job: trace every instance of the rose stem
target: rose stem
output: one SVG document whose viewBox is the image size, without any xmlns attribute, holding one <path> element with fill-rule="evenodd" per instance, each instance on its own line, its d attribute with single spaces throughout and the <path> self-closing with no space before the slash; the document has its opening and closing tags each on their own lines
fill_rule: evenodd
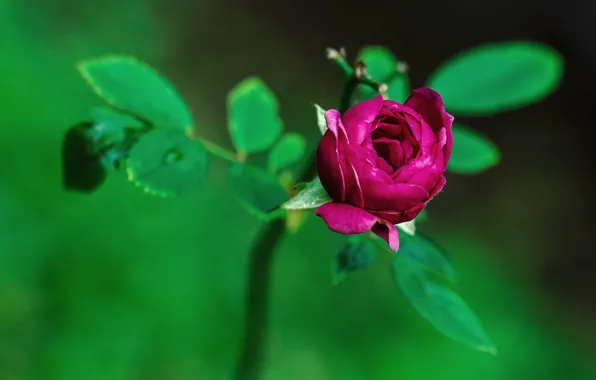
<svg viewBox="0 0 596 380">
<path fill-rule="evenodd" d="M 237 363 L 233 379 L 238 380 L 257 380 L 260 374 L 266 347 L 269 304 L 269 290 L 274 251 L 285 232 L 285 220 L 277 219 L 270 222 L 260 231 L 249 253 L 250 264 L 249 262 L 248 284 L 245 295 L 245 304 L 247 308 L 245 319 L 245 334 L 242 344 L 239 359 Z M 342 115 L 350 106 L 353 93 L 358 84 L 366 84 L 376 90 L 383 89 L 384 85 L 374 82 L 366 75 L 363 64 L 359 63 L 358 70 L 353 70 L 345 60 L 344 54 L 340 53 L 332 49 L 328 49 L 328 58 L 336 63 L 339 68 L 347 75 L 348 79 L 342 90 L 340 109 Z M 316 174 L 316 164 L 314 154 L 306 169 L 298 182 L 310 181 Z M 333 56 L 333 51 L 338 54 Z"/>
</svg>

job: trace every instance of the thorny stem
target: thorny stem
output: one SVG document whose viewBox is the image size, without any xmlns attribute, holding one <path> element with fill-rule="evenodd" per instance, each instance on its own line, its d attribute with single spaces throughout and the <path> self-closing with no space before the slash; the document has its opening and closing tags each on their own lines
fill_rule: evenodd
<svg viewBox="0 0 596 380">
<path fill-rule="evenodd" d="M 266 351 L 268 317 L 269 307 L 269 289 L 275 248 L 283 236 L 285 229 L 285 221 L 281 219 L 275 219 L 267 224 L 259 233 L 249 253 L 250 258 L 247 288 L 245 298 L 245 305 L 247 309 L 245 317 L 245 335 L 241 347 L 241 351 L 233 378 L 235 380 L 258 380 L 260 375 Z M 367 74 L 363 63 L 358 63 L 355 70 L 345 61 L 345 51 L 341 50 L 327 49 L 328 57 L 349 77 L 342 91 L 340 110 L 342 114 L 350 107 L 353 93 L 358 84 L 365 84 L 382 93 L 387 91 L 387 85 L 373 82 Z M 305 182 L 311 180 L 316 174 L 316 165 L 314 155 L 309 163 L 308 168 L 297 182 Z"/>
</svg>

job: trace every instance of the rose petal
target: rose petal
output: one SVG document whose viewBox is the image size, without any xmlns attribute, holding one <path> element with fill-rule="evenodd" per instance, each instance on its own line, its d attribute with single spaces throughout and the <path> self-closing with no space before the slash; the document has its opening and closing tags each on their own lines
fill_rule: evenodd
<svg viewBox="0 0 596 380">
<path fill-rule="evenodd" d="M 429 201 L 436 195 L 441 191 L 446 183 L 446 179 L 445 177 L 441 177 L 439 181 L 435 187 L 430 193 Z"/>
<path fill-rule="evenodd" d="M 373 140 L 373 145 L 379 157 L 384 159 L 387 163 L 393 167 L 394 171 L 404 164 L 405 161 L 410 158 L 409 155 L 411 155 L 413 151 L 411 144 L 407 141 L 401 142 L 383 137 Z M 404 147 L 406 148 L 404 153 Z"/>
<path fill-rule="evenodd" d="M 362 209 L 346 204 L 334 202 L 330 202 L 321 206 L 316 209 L 316 215 L 322 218 L 330 230 L 344 235 L 359 234 L 371 231 L 379 236 L 386 241 L 390 249 L 397 251 L 399 244 L 398 232 L 395 226 L 390 222 L 375 216 Z"/>
<path fill-rule="evenodd" d="M 387 242 L 388 246 L 392 251 L 397 252 L 399 248 L 399 237 L 397 229 L 395 225 L 386 221 L 381 222 L 374 225 L 371 231 L 380 237 L 386 242 Z"/>
<path fill-rule="evenodd" d="M 454 117 L 445 111 L 444 105 L 441 97 L 437 92 L 429 88 L 418 88 L 420 89 L 413 90 L 404 104 L 410 107 L 420 114 L 422 118 L 426 121 L 435 132 L 438 132 L 442 127 L 446 128 L 447 136 L 447 142 L 444 151 L 445 162 L 448 162 L 451 153 L 452 145 L 452 134 L 451 130 Z"/>
<path fill-rule="evenodd" d="M 389 185 L 393 183 L 390 175 L 379 167 L 376 163 L 378 158 L 377 153 L 371 148 L 366 148 L 362 146 L 352 146 L 348 149 L 346 149 L 345 154 L 346 161 L 350 162 L 353 166 L 359 178 L 361 188 L 363 189 L 362 180 L 363 176 L 368 180 L 373 180 Z"/>
<path fill-rule="evenodd" d="M 387 210 L 396 211 L 402 211 L 407 210 L 416 205 L 428 199 L 429 193 L 422 187 L 414 184 L 400 183 L 388 184 L 369 178 L 361 176 L 360 181 L 362 186 L 364 197 L 364 208 L 371 210 L 378 210 L 383 211 Z"/>
<path fill-rule="evenodd" d="M 359 175 L 356 170 L 353 164 L 349 161 L 347 161 L 348 172 L 346 176 L 346 198 L 347 202 L 361 208 L 364 206 L 363 190 L 360 182 Z"/>
<path fill-rule="evenodd" d="M 388 211 L 368 211 L 372 214 L 388 221 L 394 224 L 397 224 L 413 220 L 422 210 L 426 205 L 426 203 L 421 203 L 413 207 L 408 210 L 402 212 Z"/>
<path fill-rule="evenodd" d="M 316 159 L 317 171 L 322 184 L 326 191 L 334 200 L 343 202 L 345 198 L 345 187 L 346 189 L 344 170 L 343 159 L 340 155 L 340 148 L 332 131 L 329 129 L 323 136 L 317 148 L 316 155 Z"/>
<path fill-rule="evenodd" d="M 396 181 L 419 185 L 425 189 L 432 190 L 436 185 L 445 171 L 445 166 L 443 156 L 443 150 L 439 145 L 435 145 L 433 150 L 429 156 L 411 161 L 406 165 L 400 169 L 400 174 L 396 177 Z"/>
<path fill-rule="evenodd" d="M 342 123 L 340 113 L 336 110 L 329 110 L 325 112 L 325 116 L 328 129 L 323 136 L 317 148 L 316 157 L 317 170 L 322 184 L 325 189 L 333 199 L 342 202 L 345 200 L 346 186 L 346 181 L 345 174 L 346 170 L 343 151 L 345 146 L 348 142 L 348 137 L 345 129 Z"/>
<path fill-rule="evenodd" d="M 417 152 L 419 156 L 425 152 L 428 147 L 432 147 L 437 142 L 435 131 L 429 126 L 427 122 L 422 119 L 419 115 L 414 113 L 412 114 L 406 114 L 405 119 L 412 132 L 413 137 L 420 147 L 419 151 Z"/>
<path fill-rule="evenodd" d="M 345 137 L 345 142 L 349 143 L 349 138 L 347 132 L 343 123 L 342 122 L 341 115 L 339 111 L 332 109 L 325 111 L 325 117 L 327 126 L 337 138 L 343 142 Z"/>
<path fill-rule="evenodd" d="M 383 103 L 383 99 L 381 95 L 375 96 L 375 98 L 357 103 L 346 111 L 342 118 L 343 124 L 346 128 L 347 134 L 354 144 L 360 144 L 370 135 L 372 124 L 379 112 Z"/>
</svg>

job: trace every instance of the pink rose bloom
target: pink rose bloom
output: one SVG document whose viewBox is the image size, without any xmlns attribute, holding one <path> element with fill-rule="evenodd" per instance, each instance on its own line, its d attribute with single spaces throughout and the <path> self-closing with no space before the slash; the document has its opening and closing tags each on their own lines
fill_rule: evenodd
<svg viewBox="0 0 596 380">
<path fill-rule="evenodd" d="M 445 185 L 444 173 L 452 150 L 452 116 L 446 112 L 440 94 L 428 88 L 414 89 L 404 104 L 382 99 L 381 95 L 355 105 L 342 116 L 337 110 L 328 110 L 325 114 L 328 129 L 319 143 L 316 156 L 318 173 L 322 184 L 334 201 L 318 207 L 315 214 L 321 217 L 330 229 L 340 234 L 358 234 L 371 231 L 384 239 L 392 251 L 397 251 L 399 246 L 398 232 L 395 225 L 414 219 L 426 205 Z"/>
</svg>

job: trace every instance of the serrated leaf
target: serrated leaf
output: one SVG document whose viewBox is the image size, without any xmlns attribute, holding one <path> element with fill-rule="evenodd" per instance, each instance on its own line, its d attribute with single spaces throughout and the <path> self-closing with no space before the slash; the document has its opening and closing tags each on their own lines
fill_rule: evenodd
<svg viewBox="0 0 596 380">
<path fill-rule="evenodd" d="M 419 232 L 414 235 L 400 234 L 400 246 L 397 254 L 405 257 L 423 266 L 427 269 L 441 276 L 451 282 L 456 282 L 459 276 L 447 258 L 447 254 L 444 249 L 428 237 Z"/>
<path fill-rule="evenodd" d="M 396 255 L 392 263 L 392 276 L 396 284 L 415 309 L 443 334 L 452 339 L 461 342 L 479 350 L 496 354 L 496 348 L 486 333 L 479 319 L 461 297 L 451 290 L 436 284 L 427 279 L 420 266 L 416 263 L 400 255 Z"/>
<path fill-rule="evenodd" d="M 228 170 L 227 181 L 233 195 L 241 205 L 253 214 L 264 220 L 268 220 L 282 215 L 279 210 L 275 212 L 269 212 L 286 200 L 286 192 L 280 183 L 278 177 L 260 168 L 247 164 L 233 164 Z"/>
<path fill-rule="evenodd" d="M 229 92 L 227 100 L 228 108 L 228 126 L 233 144 L 241 155 L 263 152 L 268 149 L 275 143 L 282 133 L 283 125 L 279 116 L 278 103 L 274 94 L 262 80 L 252 76 L 242 81 Z"/>
<path fill-rule="evenodd" d="M 149 193 L 162 196 L 176 196 L 187 192 L 201 183 L 206 176 L 208 168 L 209 156 L 203 145 L 198 141 L 190 139 L 181 131 L 166 129 L 155 129 L 143 135 L 130 151 L 127 161 L 128 178 Z"/>
<path fill-rule="evenodd" d="M 553 92 L 558 86 L 563 76 L 564 64 L 562 56 L 549 46 L 529 41 L 515 41 L 485 44 L 460 53 L 444 63 L 429 77 L 428 86 L 440 93 L 449 112 L 460 115 L 489 115 L 514 109 L 538 102 Z"/>
<path fill-rule="evenodd" d="M 462 174 L 477 174 L 495 166 L 499 163 L 501 155 L 497 146 L 489 139 L 478 132 L 470 128 L 458 123 L 454 123 L 452 128 L 453 134 L 453 145 L 451 157 L 448 163 L 447 168 L 449 171 Z"/>
<path fill-rule="evenodd" d="M 96 94 L 111 105 L 119 109 L 125 110 L 148 120 L 157 127 L 170 128 L 185 131 L 191 131 L 193 122 L 191 112 L 182 98 L 173 86 L 156 71 L 146 64 L 130 56 L 120 55 L 114 55 L 79 62 L 77 68 L 90 85 Z"/>
<path fill-rule="evenodd" d="M 306 147 L 306 141 L 305 137 L 297 133 L 290 132 L 283 135 L 273 148 L 269 151 L 268 162 L 269 170 L 275 173 L 300 161 L 305 153 Z"/>
<path fill-rule="evenodd" d="M 311 209 L 316 208 L 333 200 L 331 198 L 323 187 L 319 178 L 317 177 L 306 185 L 299 193 L 281 205 L 281 208 L 289 210 Z"/>
<path fill-rule="evenodd" d="M 344 246 L 337 254 L 334 258 L 332 264 L 332 269 L 333 283 L 336 285 L 344 279 L 348 273 L 364 268 L 373 263 L 377 256 L 378 248 L 371 239 L 363 235 L 353 235 L 348 238 L 348 242 Z"/>
<path fill-rule="evenodd" d="M 109 168 L 105 165 L 100 156 L 95 150 L 93 143 L 89 137 L 88 132 L 94 123 L 82 123 L 70 128 L 65 135 L 62 146 L 62 173 L 63 187 L 69 191 L 75 191 L 89 193 L 94 191 L 100 187 L 105 181 L 109 172 Z"/>
<path fill-rule="evenodd" d="M 410 221 L 398 224 L 396 226 L 403 231 L 410 235 L 415 235 L 416 231 L 415 220 L 412 220 Z"/>
<path fill-rule="evenodd" d="M 322 135 L 326 132 L 328 128 L 326 122 L 325 114 L 326 110 L 325 110 L 321 107 L 315 103 L 315 107 L 317 115 L 317 124 Z"/>
<path fill-rule="evenodd" d="M 406 100 L 410 90 L 409 85 L 409 80 L 407 74 L 397 71 L 398 60 L 389 49 L 381 46 L 366 46 L 359 52 L 358 59 L 365 63 L 367 72 L 374 81 L 384 83 L 388 86 L 387 94 L 389 99 L 402 103 Z M 357 101 L 361 101 L 373 98 L 379 94 L 369 87 L 364 85 L 359 85 Z"/>
</svg>

